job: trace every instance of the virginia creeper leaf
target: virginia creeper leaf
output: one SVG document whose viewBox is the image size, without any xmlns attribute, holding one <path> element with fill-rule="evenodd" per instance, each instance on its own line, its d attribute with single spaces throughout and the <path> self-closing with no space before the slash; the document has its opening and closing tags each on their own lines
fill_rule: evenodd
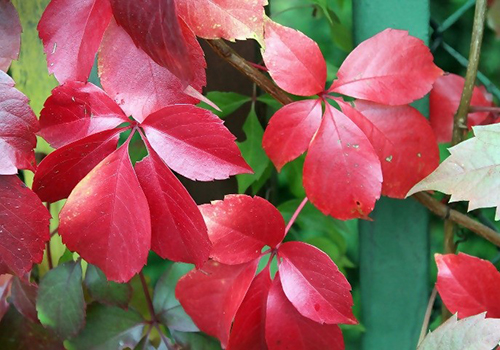
<svg viewBox="0 0 500 350">
<path fill-rule="evenodd" d="M 220 112 L 205 103 L 200 103 L 198 106 L 211 111 L 215 114 L 221 118 L 225 118 L 237 110 L 243 105 L 247 102 L 251 102 L 251 97 L 232 92 L 209 91 L 206 95 L 207 98 L 220 108 Z"/>
<path fill-rule="evenodd" d="M 387 29 L 364 41 L 350 53 L 337 72 L 338 79 L 333 84 L 329 90 L 338 93 L 387 105 L 402 105 L 410 103 L 426 95 L 431 90 L 432 85 L 439 76 L 443 74 L 442 70 L 433 63 L 433 57 L 429 49 L 422 40 L 409 35 L 407 31 L 392 29 Z"/>
<path fill-rule="evenodd" d="M 469 210 L 473 210 L 478 208 L 498 206 L 500 202 L 500 197 L 495 189 L 499 187 L 500 175 L 500 154 L 498 150 L 500 143 L 500 124 L 473 127 L 475 137 L 467 140 L 449 149 L 451 155 L 431 174 L 413 187 L 406 196 L 420 191 L 435 190 L 451 195 L 450 202 L 469 200 Z M 500 220 L 500 209 L 497 207 L 495 220 Z"/>
<path fill-rule="evenodd" d="M 166 106 L 176 103 L 195 103 L 199 101 L 185 94 L 184 95 L 181 81 L 167 69 L 154 62 L 147 54 L 137 47 L 127 33 L 112 20 L 105 34 L 99 55 L 99 73 L 102 85 L 107 92 L 123 109 L 127 115 L 132 115 L 137 121 L 141 122 L 150 114 Z M 194 80 L 191 85 L 199 92 L 206 83 L 205 69 L 206 65 L 202 50 L 195 38 L 188 35 L 189 56 L 194 63 L 193 68 Z M 183 26 L 184 32 L 188 32 L 189 28 Z"/>
<path fill-rule="evenodd" d="M 20 48 L 21 32 L 22 30 L 18 14 L 10 0 L 1 0 L 0 3 L 0 70 L 6 72 L 8 69 L 12 61 L 18 58 Z"/>
<path fill-rule="evenodd" d="M 38 286 L 27 281 L 24 281 L 17 277 L 14 277 L 12 280 L 11 293 L 10 300 L 19 312 L 26 318 L 34 322 L 38 322 L 38 319 L 36 307 L 36 299 L 38 291 Z"/>
<path fill-rule="evenodd" d="M 129 158 L 127 142 L 99 163 L 73 190 L 60 214 L 60 221 L 59 232 L 64 242 L 70 250 L 75 251 L 83 257 L 86 261 L 99 267 L 106 275 L 108 279 L 117 282 L 127 282 L 145 265 L 151 242 L 151 230 L 150 215 L 147 200 L 136 177 Z"/>
<path fill-rule="evenodd" d="M 91 83 L 69 82 L 65 84 L 57 87 L 52 91 L 52 95 L 48 98 L 40 115 L 40 125 L 41 129 L 39 134 L 55 148 L 58 148 L 96 133 L 113 128 L 125 122 L 129 121 L 118 106 L 99 88 Z"/>
<path fill-rule="evenodd" d="M 161 322 L 170 329 L 183 332 L 195 332 L 199 330 L 194 324 L 190 317 L 186 313 L 175 296 L 175 288 L 180 278 L 193 269 L 192 265 L 178 263 L 174 263 L 160 278 L 155 286 L 153 304 L 156 315 Z"/>
<path fill-rule="evenodd" d="M 46 327 L 53 330 L 60 338 L 65 339 L 74 336 L 83 328 L 85 320 L 85 311 L 86 307 L 82 287 L 82 270 L 80 262 L 69 262 L 56 267 L 45 274 L 40 283 L 36 303 L 36 307 L 40 321 Z"/>
<path fill-rule="evenodd" d="M 43 201 L 50 202 L 54 202 L 68 197 L 77 184 L 99 163 L 116 149 L 119 137 L 119 130 L 107 130 L 84 138 L 64 146 L 56 150 L 43 159 L 36 171 L 33 183 L 33 190 Z"/>
<path fill-rule="evenodd" d="M 351 324 L 357 323 L 351 309 L 353 304 L 350 284 L 338 269 L 334 262 L 323 252 L 317 248 L 302 242 L 286 242 L 279 247 L 278 255 L 282 260 L 279 268 L 282 287 L 287 297 L 302 315 L 319 323 L 336 324 L 340 323 Z"/>
<path fill-rule="evenodd" d="M 126 311 L 117 307 L 106 306 L 94 303 L 88 307 L 85 329 L 77 336 L 69 341 L 73 349 L 78 350 L 102 350 L 134 348 L 141 339 L 145 323 L 142 317 L 135 311 L 131 309 Z"/>
<path fill-rule="evenodd" d="M 214 201 L 210 204 L 201 205 L 200 209 L 207 225 L 209 237 L 213 244 L 211 255 L 213 259 L 222 263 L 232 265 L 248 262 L 259 257 L 263 248 L 267 245 L 273 249 L 283 240 L 285 233 L 285 224 L 283 218 L 279 212 L 271 203 L 260 197 L 252 197 L 245 195 L 226 195 L 223 201 Z"/>
<path fill-rule="evenodd" d="M 305 161 L 303 171 L 303 183 L 308 198 L 317 208 L 325 214 L 343 220 L 355 218 L 365 218 L 373 209 L 375 202 L 380 196 L 382 184 L 382 175 L 380 162 L 370 142 L 360 129 L 347 116 L 326 103 L 326 110 L 319 129 L 311 143 Z"/>
<path fill-rule="evenodd" d="M 268 349 L 266 344 L 265 333 L 265 327 L 266 309 L 268 294 L 272 284 L 269 267 L 265 267 L 253 281 L 235 317 L 227 349 L 230 350 L 264 350 Z"/>
<path fill-rule="evenodd" d="M 182 332 L 172 331 L 172 336 L 175 340 L 176 343 L 184 348 L 192 350 L 221 350 L 220 342 L 219 342 L 214 338 L 201 333 L 186 332 Z"/>
<path fill-rule="evenodd" d="M 176 5 L 174 0 L 146 0 L 139 2 L 132 0 L 111 0 L 114 16 L 118 24 L 125 29 L 132 39 L 137 47 L 141 48 L 145 52 L 159 65 L 166 68 L 181 80 L 184 86 L 192 83 L 195 77 L 193 68 L 196 63 L 191 61 L 189 55 L 189 45 L 185 42 L 193 39 L 185 37 L 190 33 L 183 31 L 176 13 Z"/>
<path fill-rule="evenodd" d="M 296 350 L 343 350 L 344 348 L 342 333 L 337 325 L 319 324 L 301 315 L 290 302 L 285 295 L 281 286 L 279 273 L 277 274 L 270 289 L 267 301 L 265 327 L 266 335 L 266 339 L 269 350 L 279 350 L 283 349 Z"/>
<path fill-rule="evenodd" d="M 190 105 L 177 105 L 164 108 L 152 114 L 141 124 L 152 147 L 171 169 L 184 176 L 193 180 L 210 181 L 216 179 L 225 179 L 232 175 L 252 172 L 251 168 L 245 162 L 235 142 L 235 138 L 223 124 L 222 120 L 209 111 Z"/>
<path fill-rule="evenodd" d="M 2 350 L 17 350 L 21 349 L 38 350 L 65 350 L 61 340 L 51 331 L 45 328 L 39 323 L 32 322 L 24 318 L 15 308 L 11 307 L 0 323 L 0 344 L 2 344 Z"/>
<path fill-rule="evenodd" d="M 303 100 L 286 105 L 277 111 L 271 118 L 265 131 L 262 144 L 266 153 L 279 171 L 287 163 L 295 159 L 306 151 L 314 135 L 320 126 L 322 110 L 321 101 L 317 100 Z"/>
<path fill-rule="evenodd" d="M 0 247 L 0 274 L 7 273 L 13 273 L 19 276 L 23 276 L 26 272 L 30 271 L 33 263 L 39 264 L 42 261 L 45 244 L 50 238 L 49 229 L 49 221 L 51 217 L 49 213 L 38 197 L 15 175 L 9 176 L 0 176 L 0 240 L 2 243 Z"/>
<path fill-rule="evenodd" d="M 84 282 L 91 297 L 101 303 L 112 306 L 117 306 L 123 308 L 127 308 L 132 296 L 132 287 L 128 284 L 121 284 L 107 280 L 106 276 L 104 274 L 100 269 L 93 265 L 89 264 L 86 271 Z"/>
<path fill-rule="evenodd" d="M 271 76 L 278 86 L 290 93 L 302 96 L 306 96 L 318 94 L 324 90 L 327 76 L 326 64 L 322 54 L 316 42 L 300 32 L 278 24 L 266 18 L 265 23 L 265 50 L 263 50 L 262 56 Z"/>
<path fill-rule="evenodd" d="M 14 81 L 9 75 L 2 71 L 0 71 L 0 84 L 2 85 L 6 85 L 12 87 L 16 84 L 15 83 Z"/>
<path fill-rule="evenodd" d="M 500 341 L 500 319 L 486 319 L 484 314 L 478 315 L 469 317 L 461 320 L 457 320 L 457 316 L 454 315 L 433 332 L 428 334 L 416 350 L 490 350 L 496 346 Z"/>
<path fill-rule="evenodd" d="M 435 259 L 437 264 L 438 270 L 437 282 L 436 287 L 445 305 L 452 314 L 458 313 L 458 317 L 463 318 L 478 314 L 483 312 L 487 312 L 487 317 L 497 318 L 500 317 L 500 280 L 500 273 L 492 263 L 466 254 L 461 253 L 457 255 L 451 254 L 444 255 L 436 254 Z"/>
<path fill-rule="evenodd" d="M 200 267 L 207 261 L 210 253 L 211 245 L 203 218 L 195 202 L 185 188 L 154 151 L 150 149 L 149 155 L 140 162 L 136 163 L 135 169 L 140 183 L 148 201 L 151 215 L 152 240 L 151 249 L 163 258 L 171 260 L 192 263 Z"/>
<path fill-rule="evenodd" d="M 9 274 L 2 274 L 4 275 L 0 275 L 0 322 L 9 309 L 10 305 L 7 299 L 10 295 L 12 282 L 14 276 L 13 276 Z"/>
<path fill-rule="evenodd" d="M 253 38 L 261 42 L 263 35 L 263 25 L 265 0 L 178 0 L 176 2 L 179 16 L 182 17 L 197 36 L 207 39 L 214 39 L 223 38 L 230 41 L 239 40 L 243 40 Z"/>
<path fill-rule="evenodd" d="M 435 133 L 438 142 L 451 142 L 453 125 L 453 119 L 458 109 L 464 85 L 464 78 L 454 74 L 448 74 L 438 78 L 435 82 L 430 94 L 430 111 L 429 115 L 431 125 Z M 471 106 L 491 106 L 491 102 L 486 97 L 478 87 L 474 87 L 471 102 Z M 475 125 L 481 124 L 488 116 L 488 112 L 477 112 L 468 114 L 467 124 L 469 128 Z"/>
<path fill-rule="evenodd" d="M 439 164 L 439 151 L 433 131 L 425 117 L 415 108 L 408 106 L 386 106 L 364 101 L 356 101 L 355 109 L 344 103 L 338 102 L 343 112 L 366 134 L 379 158 L 381 164 L 383 177 L 382 194 L 394 198 L 404 198 L 409 189 L 432 172 Z"/>
<path fill-rule="evenodd" d="M 16 174 L 18 169 L 26 169 L 34 171 L 36 164 L 33 148 L 36 146 L 36 138 L 35 133 L 39 128 L 38 120 L 28 104 L 28 98 L 18 90 L 13 87 L 12 80 L 4 79 L 6 83 L 0 84 L 0 153 L 2 157 L 0 161 L 0 175 L 9 175 Z M 0 77 L 6 74 L 0 70 Z"/>
<path fill-rule="evenodd" d="M 67 0 L 51 0 L 44 12 L 38 26 L 39 35 L 43 42 L 48 64 L 49 73 L 53 73 L 61 84 L 71 80 L 82 81 L 87 81 L 100 43 L 104 32 L 112 16 L 111 7 L 108 0 L 81 0 L 77 1 Z"/>
<path fill-rule="evenodd" d="M 180 279 L 176 288 L 176 296 L 185 310 L 200 330 L 219 339 L 224 349 L 227 344 L 232 321 L 246 294 L 256 272 L 258 260 L 238 265 L 226 265 L 210 260 L 199 270 L 192 271 Z"/>
</svg>

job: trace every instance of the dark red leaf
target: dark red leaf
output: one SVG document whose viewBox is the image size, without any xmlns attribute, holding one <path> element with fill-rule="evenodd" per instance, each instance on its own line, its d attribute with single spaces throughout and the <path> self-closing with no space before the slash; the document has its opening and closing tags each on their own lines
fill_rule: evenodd
<svg viewBox="0 0 500 350">
<path fill-rule="evenodd" d="M 58 148 L 96 133 L 116 127 L 118 125 L 129 121 L 118 106 L 98 87 L 90 83 L 73 82 L 69 82 L 65 84 L 57 87 L 52 91 L 52 95 L 47 99 L 40 115 L 40 125 L 41 129 L 39 134 L 55 148 Z"/>
<path fill-rule="evenodd" d="M 462 318 L 471 316 L 487 311 L 487 317 L 500 318 L 500 273 L 491 262 L 466 254 L 460 253 L 458 255 L 450 254 L 444 255 L 436 254 L 435 257 L 438 269 L 438 274 L 436 287 L 445 305 L 450 312 L 454 314 L 458 312 L 458 317 Z"/>
<path fill-rule="evenodd" d="M 430 94 L 430 123 L 436 135 L 438 142 L 451 142 L 453 125 L 453 119 L 458 109 L 464 85 L 464 78 L 454 74 L 447 74 L 437 79 Z M 474 87 L 473 93 L 471 101 L 471 106 L 491 106 L 492 104 L 478 87 Z M 488 116 L 487 111 L 468 114 L 468 127 L 481 124 Z"/>
<path fill-rule="evenodd" d="M 28 169 L 34 171 L 36 164 L 35 156 L 33 149 L 36 145 L 36 138 L 35 133 L 39 128 L 38 120 L 28 104 L 28 98 L 23 94 L 12 86 L 6 78 L 6 84 L 0 84 L 0 152 L 1 156 L 0 163 L 0 175 L 7 175 L 16 174 L 18 169 Z M 6 73 L 0 72 L 0 76 Z"/>
<path fill-rule="evenodd" d="M 348 324 L 356 324 L 357 322 L 352 312 L 353 299 L 350 293 L 351 287 L 348 281 L 328 255 L 317 248 L 302 242 L 286 242 L 278 249 L 278 255 L 282 260 L 279 268 L 283 289 L 287 297 L 302 315 L 320 323 L 335 324 L 343 323 Z"/>
<path fill-rule="evenodd" d="M 61 84 L 69 80 L 87 81 L 100 43 L 104 32 L 112 16 L 111 7 L 108 0 L 52 0 L 46 8 L 38 25 L 39 35 L 43 42 L 48 64 L 49 73 L 53 73 Z"/>
<path fill-rule="evenodd" d="M 316 42 L 306 36 L 300 32 L 290 28 L 282 26 L 266 18 L 265 23 L 265 49 L 263 52 L 263 58 L 271 76 L 278 86 L 287 91 L 295 95 L 306 96 L 318 94 L 324 90 L 327 76 L 326 64 L 322 54 Z"/>
<path fill-rule="evenodd" d="M 225 179 L 232 175 L 252 172 L 251 168 L 247 165 L 234 141 L 236 139 L 223 124 L 221 119 L 208 110 L 189 105 L 177 105 L 164 108 L 150 115 L 142 124 L 149 141 L 154 149 L 170 168 L 180 174 L 193 180 L 210 181 L 216 179 Z"/>
<path fill-rule="evenodd" d="M 221 342 L 223 349 L 227 344 L 232 321 L 246 294 L 254 277 L 258 264 L 258 260 L 239 265 L 226 265 L 210 260 L 205 264 L 201 270 L 193 270 L 179 280 L 176 289 L 176 296 L 187 313 L 193 320 L 199 329 L 208 334 L 217 337 Z"/>
<path fill-rule="evenodd" d="M 7 312 L 9 309 L 10 305 L 7 299 L 9 297 L 10 293 L 13 276 L 9 274 L 2 274 L 4 275 L 0 275 L 0 321 L 1 321 L 3 317 Z"/>
<path fill-rule="evenodd" d="M 59 232 L 67 248 L 80 254 L 86 261 L 99 267 L 110 280 L 118 282 L 127 282 L 145 265 L 151 242 L 151 230 L 150 215 L 147 200 L 136 177 L 128 155 L 128 141 L 99 163 L 73 190 L 60 214 L 60 221 Z"/>
<path fill-rule="evenodd" d="M 279 171 L 285 164 L 299 156 L 306 151 L 315 133 L 320 126 L 322 110 L 320 100 L 303 100 L 286 105 L 277 111 L 270 120 L 264 134 L 262 144 L 266 153 Z"/>
<path fill-rule="evenodd" d="M 228 195 L 221 201 L 215 201 L 210 204 L 199 206 L 208 228 L 208 234 L 214 246 L 210 256 L 223 264 L 239 264 L 253 260 L 259 257 L 263 248 L 267 246 L 274 248 L 283 240 L 285 233 L 285 224 L 282 215 L 271 203 L 260 197 L 252 197 L 245 195 Z"/>
<path fill-rule="evenodd" d="M 145 0 L 141 1 L 131 0 L 111 0 L 114 16 L 118 24 L 130 35 L 136 46 L 140 48 L 148 54 L 157 64 L 166 68 L 181 80 L 184 86 L 190 85 L 195 80 L 194 69 L 196 62 L 192 62 L 189 58 L 189 48 L 186 42 L 191 39 L 186 37 L 186 32 L 182 30 L 176 12 L 176 8 L 174 0 Z"/>
<path fill-rule="evenodd" d="M 179 16 L 183 18 L 196 35 L 208 39 L 212 39 L 223 38 L 231 41 L 252 38 L 259 40 L 263 38 L 264 6 L 268 2 L 264 0 L 254 0 L 250 1 L 232 0 L 217 1 L 209 0 L 177 0 L 176 3 Z"/>
<path fill-rule="evenodd" d="M 150 114 L 162 108 L 175 103 L 195 103 L 199 101 L 183 93 L 183 87 L 181 81 L 167 69 L 157 64 L 144 52 L 135 45 L 127 33 L 112 20 L 103 39 L 99 55 L 99 71 L 102 85 L 107 92 L 123 109 L 127 115 L 132 115 L 137 121 L 141 122 Z M 189 56 L 194 63 L 193 68 L 194 80 L 190 85 L 199 92 L 206 83 L 205 69 L 206 65 L 203 52 L 196 39 L 184 24 L 182 29 L 186 34 L 187 43 L 189 48 Z"/>
<path fill-rule="evenodd" d="M 151 249 L 162 257 L 170 260 L 191 263 L 201 267 L 208 259 L 210 253 L 211 245 L 203 218 L 196 204 L 184 187 L 153 150 L 149 149 L 149 155 L 140 162 L 136 163 L 135 169 L 142 188 L 148 201 L 151 214 L 152 236 Z"/>
<path fill-rule="evenodd" d="M 355 218 L 365 218 L 373 210 L 375 202 L 380 196 L 382 184 L 382 176 L 380 162 L 370 142 L 361 130 L 347 116 L 326 103 L 326 110 L 320 128 L 311 143 L 305 160 L 303 172 L 303 183 L 308 199 L 323 213 L 343 220 Z"/>
<path fill-rule="evenodd" d="M 73 189 L 94 167 L 115 150 L 118 143 L 119 136 L 119 132 L 124 130 L 115 129 L 101 132 L 87 137 L 62 147 L 56 150 L 43 159 L 36 171 L 33 183 L 33 191 L 38 194 L 42 201 L 49 202 L 54 202 L 68 197 Z"/>
<path fill-rule="evenodd" d="M 33 322 L 39 322 L 38 319 L 36 307 L 36 300 L 38 288 L 36 284 L 29 283 L 28 281 L 24 281 L 17 277 L 14 277 L 12 281 L 11 294 L 11 301 L 18 311 L 25 317 Z"/>
<path fill-rule="evenodd" d="M 21 277 L 27 272 L 30 271 L 33 263 L 39 264 L 42 261 L 45 244 L 50 239 L 49 228 L 49 221 L 51 217 L 49 213 L 38 197 L 15 175 L 9 176 L 0 176 L 0 240 L 2 243 L 0 246 L 0 274 L 7 273 L 13 273 Z"/>
<path fill-rule="evenodd" d="M 439 76 L 443 74 L 442 70 L 433 63 L 433 57 L 429 49 L 422 40 L 409 35 L 407 31 L 387 29 L 364 41 L 350 53 L 341 66 L 337 74 L 338 78 L 329 90 L 338 93 L 387 105 L 402 105 L 410 103 L 426 95 L 431 90 L 432 85 Z"/>
<path fill-rule="evenodd" d="M 8 69 L 12 61 L 18 58 L 20 48 L 21 32 L 22 30 L 17 11 L 10 0 L 0 0 L 0 70 L 6 72 Z"/>
<path fill-rule="evenodd" d="M 265 267 L 253 281 L 241 305 L 236 314 L 231 332 L 227 350 L 267 350 L 265 335 L 265 325 L 267 298 L 272 282 L 270 275 L 269 267 Z"/>
<path fill-rule="evenodd" d="M 266 321 L 265 327 L 267 343 L 269 350 L 344 350 L 344 342 L 340 328 L 336 325 L 320 324 L 302 316 L 294 307 L 287 298 L 284 293 L 280 281 L 280 275 L 277 274 L 270 289 L 267 301 Z"/>
<path fill-rule="evenodd" d="M 344 103 L 338 102 L 344 112 L 367 136 L 379 158 L 382 168 L 383 177 L 382 194 L 390 197 L 403 199 L 414 185 L 431 173 L 439 164 L 439 151 L 435 137 L 429 123 L 419 111 L 409 106 L 386 106 L 360 100 L 355 103 L 355 109 Z"/>
</svg>

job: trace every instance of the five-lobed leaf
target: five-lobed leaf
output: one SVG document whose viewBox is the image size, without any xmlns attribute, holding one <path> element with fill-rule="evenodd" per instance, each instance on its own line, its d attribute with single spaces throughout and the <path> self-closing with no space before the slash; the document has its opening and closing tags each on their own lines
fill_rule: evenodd
<svg viewBox="0 0 500 350">
<path fill-rule="evenodd" d="M 279 212 L 271 203 L 260 197 L 252 197 L 245 195 L 228 195 L 221 201 L 214 201 L 210 204 L 199 206 L 208 228 L 208 234 L 213 245 L 211 256 L 214 260 L 230 265 L 246 263 L 259 257 L 263 248 L 267 246 L 274 248 L 283 240 L 285 233 L 285 224 L 283 218 Z"/>
<path fill-rule="evenodd" d="M 487 317 L 500 318 L 500 273 L 492 263 L 467 254 L 459 253 L 458 255 L 450 254 L 444 255 L 436 254 L 435 257 L 438 269 L 437 282 L 436 287 L 447 309 L 453 314 L 458 313 L 458 317 L 462 318 L 471 316 L 485 312 Z"/>
<path fill-rule="evenodd" d="M 18 58 L 20 48 L 21 34 L 22 29 L 17 11 L 10 0 L 2 0 L 0 3 L 0 71 L 7 71 L 12 61 Z"/>
<path fill-rule="evenodd" d="M 461 320 L 457 320 L 457 316 L 454 315 L 433 332 L 428 334 L 416 350 L 490 350 L 500 343 L 500 319 L 486 319 L 484 314 L 478 315 L 469 317 Z"/>
<path fill-rule="evenodd" d="M 413 187 L 406 196 L 409 196 L 417 192 L 428 190 L 436 190 L 451 195 L 450 202 L 469 200 L 469 210 L 480 208 L 497 206 L 496 220 L 500 219 L 500 198 L 495 189 L 500 185 L 500 154 L 498 150 L 500 143 L 500 124 L 493 125 L 473 127 L 475 137 L 467 140 L 449 149 L 451 155 L 431 174 Z"/>
</svg>

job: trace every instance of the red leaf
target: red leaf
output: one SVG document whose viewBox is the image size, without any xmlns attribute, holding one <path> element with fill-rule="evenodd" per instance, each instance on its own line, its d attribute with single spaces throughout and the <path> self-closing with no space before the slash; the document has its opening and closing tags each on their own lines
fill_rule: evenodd
<svg viewBox="0 0 500 350">
<path fill-rule="evenodd" d="M 280 276 L 277 274 L 270 289 L 267 301 L 266 320 L 265 326 L 267 343 L 269 350 L 344 350 L 344 342 L 340 328 L 336 325 L 319 324 L 304 317 L 297 311 L 284 294 L 280 281 Z"/>
<path fill-rule="evenodd" d="M 87 137 L 75 142 L 62 147 L 53 152 L 43 159 L 36 171 L 33 183 L 33 191 L 38 194 L 42 201 L 49 202 L 54 202 L 68 197 L 77 184 L 96 166 L 105 158 L 115 150 L 118 143 L 120 129 L 114 129 L 101 132 Z"/>
<path fill-rule="evenodd" d="M 191 40 L 186 36 L 187 32 L 182 30 L 176 13 L 176 9 L 174 0 L 145 0 L 141 1 L 131 0 L 111 0 L 114 16 L 118 24 L 125 29 L 132 39 L 137 47 L 141 48 L 145 52 L 159 65 L 166 68 L 182 81 L 183 85 L 189 85 L 195 80 L 194 69 L 196 63 L 189 60 L 189 48 L 185 41 Z"/>
<path fill-rule="evenodd" d="M 102 85 L 107 92 L 123 109 L 127 115 L 132 115 L 137 121 L 141 122 L 150 114 L 162 108 L 175 103 L 197 103 L 197 100 L 183 93 L 183 87 L 181 81 L 167 69 L 157 64 L 144 52 L 135 45 L 127 33 L 112 20 L 103 39 L 99 55 L 99 72 Z M 205 69 L 206 65 L 202 49 L 188 28 L 184 24 L 183 28 L 189 49 L 189 56 L 193 62 L 193 73 L 195 78 L 191 85 L 199 92 L 206 83 Z"/>
<path fill-rule="evenodd" d="M 293 29 L 280 25 L 266 18 L 265 23 L 265 49 L 263 52 L 263 58 L 271 76 L 278 86 L 290 93 L 302 96 L 306 96 L 318 94 L 324 90 L 327 76 L 326 64 L 322 54 L 316 42 L 315 42 L 302 33 Z"/>
<path fill-rule="evenodd" d="M 59 232 L 64 242 L 70 250 L 75 251 L 83 257 L 86 261 L 99 267 L 111 281 L 126 282 L 139 272 L 146 262 L 151 243 L 151 230 L 150 215 L 147 201 L 134 172 L 128 154 L 128 142 L 99 163 L 73 190 L 60 214 L 60 221 Z"/>
<path fill-rule="evenodd" d="M 246 294 L 254 277 L 258 263 L 258 259 L 248 263 L 239 265 L 224 265 L 214 261 L 208 261 L 201 270 L 193 270 L 179 280 L 176 289 L 176 296 L 187 313 L 202 331 L 219 339 L 224 349 L 227 344 L 232 321 Z"/>
<path fill-rule="evenodd" d="M 4 72 L 0 70 L 0 84 L 5 85 L 12 87 L 16 84 L 14 82 L 12 79 L 9 75 Z"/>
<path fill-rule="evenodd" d="M 262 144 L 265 151 L 276 167 L 280 171 L 283 166 L 290 161 L 296 158 L 306 151 L 315 133 L 320 126 L 322 110 L 320 100 L 303 100 L 286 105 L 277 111 L 270 120 L 264 134 Z"/>
<path fill-rule="evenodd" d="M 326 110 L 321 125 L 310 146 L 305 160 L 303 172 L 303 183 L 308 199 L 323 213 L 343 220 L 355 218 L 365 218 L 373 209 L 375 202 L 380 196 L 382 184 L 382 175 L 379 160 L 370 142 L 359 128 L 345 115 L 326 103 Z"/>
<path fill-rule="evenodd" d="M 73 82 L 69 82 L 65 84 L 57 87 L 52 91 L 52 95 L 47 99 L 40 115 L 40 123 L 41 129 L 39 133 L 42 137 L 50 143 L 52 147 L 58 148 L 96 133 L 116 127 L 118 125 L 129 121 L 118 106 L 98 87 L 90 83 Z"/>
<path fill-rule="evenodd" d="M 430 123 L 436 135 L 438 142 L 451 142 L 453 125 L 453 119 L 458 109 L 464 85 L 464 78 L 454 74 L 447 74 L 437 79 L 430 94 Z M 474 87 L 471 103 L 472 106 L 491 106 L 492 104 L 478 87 Z M 481 124 L 488 116 L 487 111 L 468 114 L 468 127 Z"/>
<path fill-rule="evenodd" d="M 5 84 L 0 84 L 0 153 L 2 156 L 0 160 L 0 175 L 6 175 L 17 174 L 17 169 L 28 169 L 34 171 L 36 164 L 35 156 L 33 149 L 36 145 L 36 139 L 35 132 L 38 131 L 39 125 L 35 115 L 28 104 L 28 98 L 16 89 L 7 83 Z M 1 72 L 0 76 L 5 73 Z"/>
<path fill-rule="evenodd" d="M 273 249 L 283 240 L 285 233 L 285 225 L 284 220 L 279 211 L 270 203 L 263 198 L 244 195 L 228 195 L 221 201 L 215 201 L 210 204 L 199 206 L 207 225 L 209 237 L 213 244 L 213 249 L 211 253 L 212 258 L 224 264 L 239 264 L 250 261 L 259 257 L 263 248 L 267 245 Z"/>
<path fill-rule="evenodd" d="M 439 151 L 434 134 L 428 122 L 423 115 L 414 108 L 409 106 L 386 106 L 364 101 L 357 101 L 355 105 L 356 109 L 343 102 L 338 102 L 345 114 L 363 131 L 370 141 L 378 156 L 382 167 L 383 179 L 382 194 L 390 197 L 402 199 L 414 185 L 431 173 L 439 164 Z"/>
<path fill-rule="evenodd" d="M 268 350 L 265 337 L 265 327 L 266 309 L 268 294 L 272 284 L 269 267 L 264 268 L 253 281 L 241 305 L 236 314 L 232 328 L 227 349 L 228 350 Z"/>
<path fill-rule="evenodd" d="M 458 317 L 461 318 L 472 316 L 486 311 L 488 317 L 496 318 L 500 317 L 500 274 L 492 263 L 473 256 L 461 253 L 457 255 L 450 254 L 444 255 L 436 254 L 435 257 L 438 269 L 438 274 L 436 287 L 445 305 L 450 312 L 454 314 L 458 312 Z"/>
<path fill-rule="evenodd" d="M 170 168 L 180 174 L 193 180 L 209 181 L 216 179 L 225 179 L 232 175 L 252 172 L 251 168 L 245 162 L 235 142 L 235 138 L 223 124 L 221 119 L 208 110 L 189 105 L 177 105 L 164 108 L 150 115 L 142 124 L 149 141 L 154 149 Z"/>
<path fill-rule="evenodd" d="M 21 32 L 22 30 L 18 14 L 15 8 L 12 4 L 10 0 L 1 0 L 0 3 L 0 70 L 6 72 L 8 69 L 12 61 L 18 58 L 20 48 Z"/>
<path fill-rule="evenodd" d="M 261 39 L 263 35 L 264 4 L 266 0 L 254 0 L 250 1 L 232 0 L 177 0 L 176 3 L 179 16 L 183 18 L 196 35 L 208 39 L 212 39 L 223 38 L 230 41 L 239 40 L 243 40 L 249 38 Z"/>
<path fill-rule="evenodd" d="M 12 279 L 11 294 L 11 301 L 19 312 L 25 317 L 34 322 L 39 322 L 38 319 L 36 307 L 36 301 L 38 286 L 27 281 L 23 281 L 19 278 L 15 277 Z"/>
<path fill-rule="evenodd" d="M 338 78 L 329 90 L 338 93 L 387 105 L 402 105 L 410 103 L 426 95 L 431 90 L 432 85 L 439 76 L 443 74 L 442 70 L 433 63 L 433 57 L 429 49 L 422 40 L 411 36 L 406 31 L 391 29 L 386 29 L 373 37 L 363 42 L 351 52 L 341 66 L 337 74 Z"/>
<path fill-rule="evenodd" d="M 39 35 L 43 42 L 48 64 L 49 73 L 53 73 L 59 82 L 63 83 L 70 80 L 87 81 L 100 43 L 104 32 L 112 16 L 111 6 L 107 0 L 52 0 L 46 8 L 38 25 Z"/>
<path fill-rule="evenodd" d="M 0 275 L 0 321 L 1 321 L 3 317 L 7 312 L 9 309 L 10 305 L 7 299 L 10 295 L 11 286 L 13 278 L 13 276 L 9 274 L 3 274 L 5 275 Z"/>
<path fill-rule="evenodd" d="M 287 297 L 302 315 L 312 320 L 320 323 L 335 324 L 343 323 L 350 324 L 358 323 L 351 311 L 353 303 L 351 293 L 351 287 L 349 283 L 329 256 L 317 248 L 302 242 L 286 242 L 278 249 L 278 255 L 282 260 L 279 268 L 283 289 Z"/>
<path fill-rule="evenodd" d="M 50 239 L 49 228 L 49 221 L 51 217 L 49 213 L 38 197 L 15 175 L 9 176 L 0 176 L 0 240 L 2 243 L 0 246 L 0 274 L 7 273 L 13 273 L 21 277 L 31 269 L 33 263 L 39 264 L 42 261 L 45 244 Z"/>
<path fill-rule="evenodd" d="M 196 204 L 184 187 L 153 150 L 149 149 L 149 155 L 140 162 L 136 163 L 135 169 L 140 183 L 148 201 L 151 214 L 152 236 L 152 250 L 162 257 L 171 260 L 192 263 L 200 267 L 207 261 L 210 253 L 211 245 L 203 218 Z"/>
</svg>

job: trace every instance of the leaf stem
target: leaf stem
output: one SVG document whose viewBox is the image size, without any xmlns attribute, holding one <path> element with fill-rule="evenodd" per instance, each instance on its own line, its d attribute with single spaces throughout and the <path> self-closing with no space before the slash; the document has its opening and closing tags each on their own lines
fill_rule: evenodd
<svg viewBox="0 0 500 350">
<path fill-rule="evenodd" d="M 470 106 L 469 111 L 469 113 L 482 112 L 499 113 L 500 113 L 500 107 L 496 107 L 492 106 L 491 107 L 485 106 Z"/>
<path fill-rule="evenodd" d="M 293 225 L 298 216 L 308 201 L 308 199 L 306 196 L 299 205 L 292 216 L 287 225 L 285 229 L 285 235 L 287 234 L 290 229 Z"/>
<path fill-rule="evenodd" d="M 432 314 L 432 311 L 435 300 L 437 295 L 437 291 L 436 287 L 434 287 L 429 298 L 429 299 L 423 322 L 419 339 L 417 347 L 422 342 L 426 335 L 428 330 L 430 318 Z"/>
<path fill-rule="evenodd" d="M 53 269 L 53 264 L 51 252 L 51 246 L 50 244 L 52 236 L 52 233 L 50 233 L 50 235 L 49 239 L 46 243 L 46 251 L 47 259 L 49 270 Z M 51 203 L 47 201 L 46 206 L 47 210 L 51 216 Z"/>
</svg>

